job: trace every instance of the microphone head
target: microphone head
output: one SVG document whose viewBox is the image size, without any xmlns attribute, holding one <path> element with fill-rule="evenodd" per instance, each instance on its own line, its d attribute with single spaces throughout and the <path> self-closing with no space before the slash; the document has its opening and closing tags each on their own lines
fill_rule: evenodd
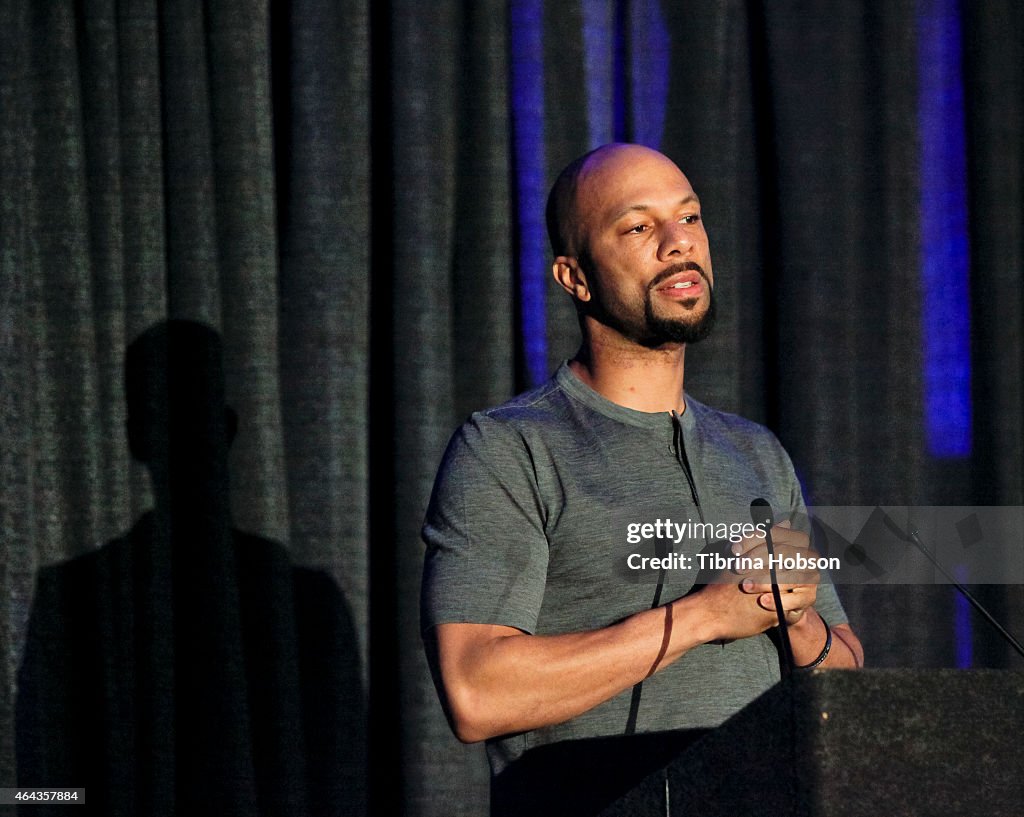
<svg viewBox="0 0 1024 817">
<path fill-rule="evenodd" d="M 881 513 L 882 522 L 889 531 L 901 541 L 908 542 L 912 541 L 913 537 L 917 532 L 916 530 L 909 533 L 905 531 L 892 520 L 883 510 L 879 509 Z"/>
<path fill-rule="evenodd" d="M 752 522 L 756 525 L 764 524 L 768 530 L 774 525 L 774 516 L 772 508 L 768 501 L 760 497 L 752 501 L 750 507 L 750 511 Z"/>
</svg>

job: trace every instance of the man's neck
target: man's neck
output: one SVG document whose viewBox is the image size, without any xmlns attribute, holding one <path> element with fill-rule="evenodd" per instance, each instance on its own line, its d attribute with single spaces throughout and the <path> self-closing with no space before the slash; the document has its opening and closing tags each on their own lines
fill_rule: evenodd
<svg viewBox="0 0 1024 817">
<path fill-rule="evenodd" d="M 683 395 L 685 344 L 654 349 L 616 344 L 611 347 L 586 341 L 569 365 L 574 374 L 584 383 L 610 401 L 633 410 L 650 413 L 675 411 L 680 414 L 686 409 Z"/>
</svg>

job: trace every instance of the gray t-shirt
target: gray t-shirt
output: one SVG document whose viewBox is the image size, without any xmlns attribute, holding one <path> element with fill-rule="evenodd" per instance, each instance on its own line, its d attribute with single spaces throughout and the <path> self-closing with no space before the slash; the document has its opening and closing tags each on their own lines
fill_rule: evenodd
<svg viewBox="0 0 1024 817">
<path fill-rule="evenodd" d="M 506 625 L 533 634 L 557 634 L 603 628 L 656 603 L 663 604 L 687 594 L 698 580 L 701 552 L 728 555 L 721 538 L 751 522 L 750 501 L 761 496 L 771 504 L 778 521 L 806 519 L 804 501 L 789 458 L 770 430 L 742 418 L 711 409 L 687 395 L 685 412 L 677 420 L 667 413 L 641 413 L 610 402 L 581 382 L 564 363 L 549 382 L 496 408 L 474 414 L 453 436 L 439 471 L 422 534 L 427 545 L 422 592 L 422 628 L 454 622 Z M 645 682 L 634 718 L 636 732 L 716 726 L 779 680 L 779 654 L 767 635 L 699 646 Z M 495 775 L 530 748 L 555 741 L 622 734 L 630 721 L 631 689 L 565 723 L 488 741 L 488 753 Z M 820 586 L 815 607 L 832 626 L 847 621 L 832 584 Z M 634 569 L 643 557 L 677 554 L 668 570 Z"/>
</svg>

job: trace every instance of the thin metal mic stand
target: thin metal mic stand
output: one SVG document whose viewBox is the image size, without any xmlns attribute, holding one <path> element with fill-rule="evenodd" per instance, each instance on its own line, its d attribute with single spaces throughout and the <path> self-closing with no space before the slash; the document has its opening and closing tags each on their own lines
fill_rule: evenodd
<svg viewBox="0 0 1024 817">
<path fill-rule="evenodd" d="M 912 527 L 908 533 L 904 533 L 899 527 L 886 516 L 886 521 L 902 535 L 904 539 L 911 542 L 928 560 L 959 592 L 1000 634 L 1020 655 L 1024 658 L 1024 646 L 993 617 L 980 601 L 975 598 L 970 592 L 945 569 L 923 544 L 920 539 L 918 530 Z"/>
</svg>

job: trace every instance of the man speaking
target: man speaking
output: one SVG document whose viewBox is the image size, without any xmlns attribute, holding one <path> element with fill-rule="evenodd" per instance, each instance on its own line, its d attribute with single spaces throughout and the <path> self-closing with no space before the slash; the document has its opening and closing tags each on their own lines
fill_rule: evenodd
<svg viewBox="0 0 1024 817">
<path fill-rule="evenodd" d="M 684 392 L 685 347 L 708 336 L 715 319 L 714 274 L 699 201 L 684 173 L 663 154 L 638 145 L 610 144 L 584 155 L 562 171 L 550 194 L 547 213 L 555 280 L 575 301 L 582 331 L 582 347 L 547 383 L 502 405 L 473 415 L 452 437 L 438 475 L 423 531 L 427 547 L 422 596 L 422 623 L 427 653 L 442 704 L 455 734 L 465 742 L 486 740 L 493 774 L 500 776 L 532 748 L 573 739 L 716 726 L 779 680 L 776 598 L 781 602 L 796 667 L 854 667 L 862 664 L 862 649 L 831 586 L 814 570 L 779 571 L 777 594 L 763 571 L 724 570 L 709 580 L 696 567 L 698 553 L 723 552 L 741 566 L 768 559 L 763 526 L 717 543 L 703 536 L 657 539 L 651 546 L 674 558 L 668 568 L 631 578 L 627 529 L 668 518 L 701 526 L 749 524 L 751 500 L 765 498 L 781 522 L 771 530 L 776 557 L 812 556 L 807 535 L 788 524 L 806 512 L 790 459 L 770 431 L 752 422 L 705 406 Z"/>
</svg>

